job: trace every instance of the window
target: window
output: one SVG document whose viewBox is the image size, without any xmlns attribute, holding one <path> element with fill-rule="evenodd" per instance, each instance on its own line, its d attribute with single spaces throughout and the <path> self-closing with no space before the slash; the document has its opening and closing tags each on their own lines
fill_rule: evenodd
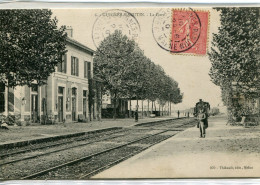
<svg viewBox="0 0 260 185">
<path fill-rule="evenodd" d="M 90 79 L 91 77 L 91 62 L 85 61 L 84 64 L 84 77 Z"/>
<path fill-rule="evenodd" d="M 5 85 L 2 83 L 0 83 L 0 113 L 5 112 Z"/>
<path fill-rule="evenodd" d="M 58 94 L 61 94 L 62 96 L 63 92 L 63 87 L 58 87 Z"/>
<path fill-rule="evenodd" d="M 38 92 L 38 88 L 37 84 L 33 84 L 31 87 L 31 91 L 34 92 Z"/>
<path fill-rule="evenodd" d="M 87 97 L 87 91 L 85 90 L 83 90 L 83 97 Z"/>
<path fill-rule="evenodd" d="M 71 75 L 78 76 L 79 76 L 79 62 L 78 58 L 72 56 L 71 59 Z"/>
<path fill-rule="evenodd" d="M 46 112 L 47 111 L 46 108 L 46 99 L 44 98 L 42 98 L 42 102 L 41 106 L 42 104 L 41 110 L 42 112 Z"/>
<path fill-rule="evenodd" d="M 14 112 L 14 89 L 13 88 L 9 88 L 8 91 L 8 111 L 10 112 Z"/>
<path fill-rule="evenodd" d="M 87 69 L 89 68 L 87 68 L 88 66 L 88 62 L 86 61 L 84 61 L 84 78 L 88 78 L 88 73 L 87 75 L 88 71 Z"/>
<path fill-rule="evenodd" d="M 72 88 L 72 96 L 76 96 L 77 90 L 76 88 Z"/>
<path fill-rule="evenodd" d="M 59 72 L 66 73 L 67 63 L 67 55 L 63 55 L 62 58 L 62 60 L 59 64 L 58 62 L 57 71 Z"/>
</svg>

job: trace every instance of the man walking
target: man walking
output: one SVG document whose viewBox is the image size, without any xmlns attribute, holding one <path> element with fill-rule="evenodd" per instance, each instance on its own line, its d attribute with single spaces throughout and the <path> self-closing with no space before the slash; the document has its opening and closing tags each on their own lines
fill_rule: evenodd
<svg viewBox="0 0 260 185">
<path fill-rule="evenodd" d="M 203 121 L 202 125 L 200 122 L 200 126 L 201 125 L 204 127 L 199 127 L 201 130 L 201 128 L 206 129 L 208 126 L 208 119 L 209 115 L 210 105 L 208 102 L 203 102 L 202 99 L 199 99 L 199 102 L 196 103 L 194 110 L 194 116 L 195 116 L 200 120 L 202 120 L 199 122 Z M 205 113 L 205 118 L 201 119 L 200 117 L 202 117 L 202 115 L 198 115 L 203 112 L 204 115 Z"/>
<path fill-rule="evenodd" d="M 206 116 L 205 111 L 206 110 L 203 109 L 199 110 L 199 112 L 197 118 L 199 122 L 200 136 L 200 138 L 205 138 L 206 132 L 205 122 Z"/>
</svg>

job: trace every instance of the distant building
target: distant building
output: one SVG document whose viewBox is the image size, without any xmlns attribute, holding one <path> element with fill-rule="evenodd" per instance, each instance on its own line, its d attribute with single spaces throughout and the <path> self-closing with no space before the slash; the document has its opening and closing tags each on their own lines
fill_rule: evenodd
<svg viewBox="0 0 260 185">
<path fill-rule="evenodd" d="M 114 102 L 112 98 L 110 93 L 109 93 L 102 95 L 102 117 L 105 118 L 113 118 L 114 114 Z M 115 106 L 116 110 L 117 117 L 123 118 L 128 117 L 128 112 L 127 108 L 128 104 L 127 103 L 127 99 L 119 98 L 118 98 Z"/>
<path fill-rule="evenodd" d="M 62 58 L 62 62 L 56 67 L 56 71 L 50 75 L 47 81 L 47 85 L 41 86 L 40 87 L 36 84 L 31 87 L 25 86 L 13 88 L 8 88 L 1 84 L 0 85 L 0 115 L 20 115 L 22 121 L 25 120 L 36 122 L 43 121 L 47 117 L 58 122 L 68 121 L 66 122 L 86 121 L 96 119 L 101 117 L 101 86 L 98 86 L 99 81 L 93 78 L 93 57 L 94 51 L 86 46 L 69 37 L 68 36 L 66 47 L 67 53 Z M 71 37 L 72 35 L 72 30 L 71 30 Z"/>
</svg>

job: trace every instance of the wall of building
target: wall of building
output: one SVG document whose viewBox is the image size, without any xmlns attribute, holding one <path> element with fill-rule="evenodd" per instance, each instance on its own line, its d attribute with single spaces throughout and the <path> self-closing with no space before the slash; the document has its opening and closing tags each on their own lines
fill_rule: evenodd
<svg viewBox="0 0 260 185">
<path fill-rule="evenodd" d="M 48 104 L 51 104 L 52 106 L 48 108 L 48 112 L 54 114 L 56 120 L 58 120 L 58 87 L 64 87 L 63 94 L 63 111 L 64 115 L 63 116 L 67 122 L 72 122 L 72 88 L 76 88 L 77 93 L 76 96 L 76 118 L 82 118 L 83 110 L 83 90 L 89 91 L 89 84 L 88 79 L 84 77 L 84 61 L 91 62 L 91 69 L 93 77 L 93 63 L 92 56 L 89 54 L 76 48 L 72 45 L 68 44 L 66 48 L 68 52 L 66 53 L 67 57 L 67 62 L 66 73 L 58 72 L 54 72 L 49 79 L 48 84 L 52 84 L 48 88 L 49 93 L 48 94 L 52 93 L 52 97 L 48 99 Z M 79 61 L 79 65 L 78 67 L 79 71 L 79 75 L 77 76 L 72 75 L 71 70 L 71 57 L 77 57 Z M 86 120 L 90 120 L 87 113 L 83 118 Z M 86 107 L 88 110 L 88 99 Z"/>
<path fill-rule="evenodd" d="M 81 48 L 80 46 L 76 46 L 68 41 L 66 48 L 67 52 L 66 54 L 67 58 L 66 69 L 66 73 L 58 72 L 56 66 L 56 72 L 52 73 L 48 79 L 46 85 L 39 87 L 37 92 L 32 92 L 32 88 L 27 86 L 19 87 L 12 89 L 6 90 L 5 95 L 5 111 L 0 114 L 7 115 L 21 115 L 21 121 L 28 120 L 32 120 L 33 116 L 32 105 L 32 95 L 37 95 L 37 122 L 44 120 L 44 117 L 47 116 L 52 119 L 52 118 L 56 121 L 60 121 L 59 106 L 59 101 L 58 96 L 63 97 L 63 117 L 65 121 L 70 122 L 72 121 L 72 88 L 77 88 L 76 99 L 76 120 L 84 118 L 84 121 L 92 120 L 98 117 L 93 113 L 100 113 L 96 109 L 98 108 L 97 104 L 97 100 L 95 100 L 93 105 L 89 105 L 88 95 L 89 93 L 89 77 L 85 77 L 84 72 L 84 61 L 91 62 L 91 80 L 93 77 L 93 53 L 86 51 L 86 48 Z M 78 76 L 73 76 L 71 70 L 71 56 L 78 58 L 79 62 L 78 66 L 79 72 Z M 83 90 L 87 92 L 86 98 L 86 116 L 83 116 Z M 59 94 L 58 90 L 59 86 L 63 88 L 63 95 Z M 93 110 L 89 110 L 89 106 L 93 106 Z M 8 95 L 8 101 L 6 100 Z M 92 117 L 90 120 L 90 115 Z"/>
</svg>

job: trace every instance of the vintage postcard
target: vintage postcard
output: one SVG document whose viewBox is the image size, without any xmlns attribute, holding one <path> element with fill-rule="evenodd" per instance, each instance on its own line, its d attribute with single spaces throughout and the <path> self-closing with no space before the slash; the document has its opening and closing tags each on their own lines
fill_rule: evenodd
<svg viewBox="0 0 260 185">
<path fill-rule="evenodd" d="M 159 7 L 60 8 L 0 9 L 0 181 L 13 180 L 54 180 L 143 179 L 217 178 L 260 178 L 260 54 L 260 37 L 259 7 L 227 7 L 163 6 Z"/>
</svg>

